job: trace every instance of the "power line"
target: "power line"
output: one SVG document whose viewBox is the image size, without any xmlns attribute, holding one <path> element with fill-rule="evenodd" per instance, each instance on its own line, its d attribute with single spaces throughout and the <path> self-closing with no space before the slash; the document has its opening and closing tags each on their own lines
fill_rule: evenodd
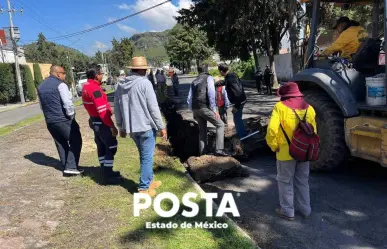
<svg viewBox="0 0 387 249">
<path fill-rule="evenodd" d="M 62 34 L 59 30 L 48 24 L 48 22 L 43 18 L 41 14 L 34 10 L 31 6 L 32 5 L 27 4 L 21 0 L 15 0 L 18 1 L 20 5 L 21 3 L 20 7 L 26 7 L 32 14 L 27 13 L 30 17 L 42 25 L 46 27 L 52 31 L 60 35 L 62 35 Z M 81 40 L 79 39 L 76 41 L 75 42 L 69 39 L 66 39 L 72 44 L 66 46 L 70 46 L 73 45 L 77 42 Z M 78 44 L 77 46 L 82 48 L 85 49 L 85 47 Z M 24 44 L 25 44 L 29 41 L 25 41 Z M 38 17 L 39 19 L 35 18 Z M 34 15 L 35 13 L 35 17 Z M 21 6 L 22 5 L 24 6 Z"/>
<path fill-rule="evenodd" d="M 120 22 L 129 18 L 140 14 L 158 7 L 169 2 L 171 2 L 171 0 L 168 0 L 163 2 L 145 9 L 132 14 L 104 24 L 93 27 L 88 29 L 65 35 L 51 38 L 46 39 L 48 40 L 55 41 L 64 39 L 68 39 L 68 38 L 84 34 L 92 31 L 97 30 L 116 23 Z"/>
</svg>

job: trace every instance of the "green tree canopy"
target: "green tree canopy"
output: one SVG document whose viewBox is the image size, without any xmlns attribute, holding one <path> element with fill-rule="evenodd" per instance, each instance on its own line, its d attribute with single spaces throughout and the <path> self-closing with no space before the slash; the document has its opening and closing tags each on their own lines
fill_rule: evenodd
<svg viewBox="0 0 387 249">
<path fill-rule="evenodd" d="M 172 63 L 176 64 L 180 64 L 189 65 L 192 60 L 195 60 L 197 64 L 208 58 L 213 52 L 211 48 L 208 43 L 208 40 L 204 32 L 194 28 L 184 25 L 177 24 L 168 34 L 168 41 L 165 47 L 167 51 L 169 57 Z"/>
</svg>

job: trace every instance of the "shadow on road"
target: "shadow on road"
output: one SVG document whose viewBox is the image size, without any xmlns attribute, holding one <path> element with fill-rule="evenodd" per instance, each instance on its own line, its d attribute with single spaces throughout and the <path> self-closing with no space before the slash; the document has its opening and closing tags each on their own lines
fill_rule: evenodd
<svg viewBox="0 0 387 249">
<path fill-rule="evenodd" d="M 60 161 L 50 156 L 45 155 L 44 153 L 38 152 L 34 152 L 23 157 L 40 166 L 51 167 L 57 170 L 62 172 L 63 168 Z M 98 166 L 79 166 L 80 169 L 84 170 L 83 177 L 89 177 L 99 185 L 105 185 L 103 182 L 100 167 Z M 137 192 L 137 185 L 133 180 L 129 179 L 123 177 L 119 185 L 121 186 L 129 192 L 133 194 L 133 193 Z"/>
</svg>

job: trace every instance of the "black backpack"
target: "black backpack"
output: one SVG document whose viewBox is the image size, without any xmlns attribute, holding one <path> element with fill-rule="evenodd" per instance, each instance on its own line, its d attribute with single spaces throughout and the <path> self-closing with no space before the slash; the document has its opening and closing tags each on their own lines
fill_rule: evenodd
<svg viewBox="0 0 387 249">
<path fill-rule="evenodd" d="M 381 46 L 382 41 L 378 38 L 368 38 L 362 42 L 359 48 L 355 54 L 353 56 L 353 67 L 358 71 L 364 73 L 372 73 L 379 65 L 379 57 Z"/>
</svg>

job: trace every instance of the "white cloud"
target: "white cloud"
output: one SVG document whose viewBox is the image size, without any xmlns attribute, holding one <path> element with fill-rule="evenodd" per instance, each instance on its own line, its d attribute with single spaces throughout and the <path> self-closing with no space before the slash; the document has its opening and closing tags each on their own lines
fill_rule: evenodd
<svg viewBox="0 0 387 249">
<path fill-rule="evenodd" d="M 107 45 L 104 43 L 99 41 L 95 41 L 92 47 L 96 50 L 105 51 L 108 49 Z"/>
<path fill-rule="evenodd" d="M 117 8 L 124 10 L 131 10 L 132 8 L 133 7 L 126 4 L 121 4 L 116 6 L 119 7 Z"/>
<path fill-rule="evenodd" d="M 133 28 L 123 24 L 119 23 L 117 25 L 119 28 L 120 29 L 128 33 L 132 34 L 136 33 L 136 29 Z"/>
<path fill-rule="evenodd" d="M 159 30 L 163 30 L 172 28 L 176 23 L 176 21 L 174 17 L 178 15 L 177 11 L 183 8 L 188 8 L 192 2 L 191 0 L 179 0 L 178 5 L 175 5 L 170 2 L 167 3 L 155 8 L 140 14 L 139 17 L 148 23 L 150 29 Z M 122 4 L 118 6 L 119 9 L 132 10 L 137 12 L 143 10 L 160 3 L 160 0 L 136 0 L 135 5 L 130 5 Z"/>
<path fill-rule="evenodd" d="M 114 21 L 118 19 L 110 17 L 109 16 L 108 21 L 109 23 Z"/>
</svg>

